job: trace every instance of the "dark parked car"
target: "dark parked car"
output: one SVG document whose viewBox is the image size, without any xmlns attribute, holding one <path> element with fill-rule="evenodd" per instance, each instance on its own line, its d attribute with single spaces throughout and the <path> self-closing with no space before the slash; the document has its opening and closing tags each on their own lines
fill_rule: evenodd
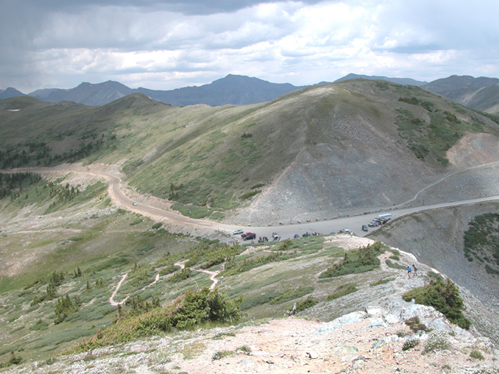
<svg viewBox="0 0 499 374">
<path fill-rule="evenodd" d="M 251 240 L 256 238 L 256 234 L 254 233 L 248 233 L 244 236 L 243 240 Z"/>
<path fill-rule="evenodd" d="M 366 225 L 362 225 L 362 230 L 366 232 L 368 231 L 368 227 Z"/>
</svg>

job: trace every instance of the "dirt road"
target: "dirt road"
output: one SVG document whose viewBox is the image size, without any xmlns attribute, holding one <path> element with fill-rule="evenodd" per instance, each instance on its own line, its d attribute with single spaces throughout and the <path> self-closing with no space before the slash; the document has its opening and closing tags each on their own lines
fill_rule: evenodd
<svg viewBox="0 0 499 374">
<path fill-rule="evenodd" d="M 242 241 L 239 235 L 231 237 L 231 233 L 237 229 L 241 229 L 245 232 L 249 231 L 257 233 L 257 237 L 263 236 L 272 237 L 272 232 L 277 232 L 281 239 L 291 238 L 295 235 L 302 235 L 307 232 L 317 232 L 323 234 L 339 231 L 346 228 L 353 230 L 357 236 L 363 236 L 368 233 L 360 231 L 360 227 L 375 218 L 382 212 L 337 218 L 329 220 L 309 222 L 298 224 L 287 224 L 272 226 L 260 226 L 260 227 L 229 224 L 200 219 L 195 219 L 184 216 L 177 212 L 163 209 L 153 206 L 152 203 L 136 202 L 125 194 L 122 181 L 117 172 L 108 170 L 91 165 L 85 167 L 76 165 L 62 165 L 52 168 L 19 168 L 8 172 L 33 172 L 42 174 L 53 173 L 77 173 L 95 176 L 106 180 L 109 184 L 108 192 L 113 201 L 119 206 L 154 219 L 158 219 L 175 226 L 182 227 L 182 231 L 192 231 L 198 234 L 214 235 L 221 232 L 233 240 Z M 391 212 L 393 220 L 417 212 L 474 204 L 482 202 L 499 200 L 499 195 L 487 197 L 406 208 L 389 208 L 384 212 Z M 437 183 L 443 182 L 440 179 Z"/>
</svg>

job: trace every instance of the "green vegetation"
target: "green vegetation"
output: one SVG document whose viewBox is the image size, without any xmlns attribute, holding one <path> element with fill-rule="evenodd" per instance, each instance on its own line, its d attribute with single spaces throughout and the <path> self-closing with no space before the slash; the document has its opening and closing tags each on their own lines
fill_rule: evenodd
<svg viewBox="0 0 499 374">
<path fill-rule="evenodd" d="M 297 303 L 295 312 L 298 313 L 305 310 L 310 308 L 314 306 L 319 303 L 319 300 L 318 299 L 311 296 L 309 296 L 304 300 L 302 301 Z M 290 312 L 293 309 L 289 309 Z"/>
<path fill-rule="evenodd" d="M 472 350 L 470 353 L 470 357 L 473 359 L 482 360 L 486 359 L 485 358 L 481 352 L 476 350 Z"/>
<path fill-rule="evenodd" d="M 313 292 L 314 288 L 312 287 L 299 287 L 297 288 L 291 288 L 286 290 L 282 292 L 277 296 L 270 300 L 269 304 L 280 304 L 292 300 L 299 298 Z"/>
<path fill-rule="evenodd" d="M 431 330 L 429 329 L 428 329 L 426 325 L 420 322 L 419 317 L 415 316 L 415 317 L 410 318 L 405 321 L 405 324 L 409 326 L 413 332 L 420 332 L 418 331 L 428 332 Z"/>
<path fill-rule="evenodd" d="M 422 353 L 426 354 L 437 351 L 447 350 L 451 350 L 451 345 L 445 333 L 441 330 L 437 330 L 430 333 L 429 337 L 426 341 L 424 349 Z"/>
<path fill-rule="evenodd" d="M 469 228 L 464 234 L 464 253 L 469 262 L 477 259 L 480 263 L 484 263 L 487 273 L 497 275 L 499 275 L 499 214 L 495 213 L 488 213 L 474 217 L 469 224 Z"/>
<path fill-rule="evenodd" d="M 388 283 L 394 280 L 394 278 L 389 278 L 385 279 L 381 279 L 377 281 L 369 283 L 371 287 L 375 287 L 375 286 Z"/>
<path fill-rule="evenodd" d="M 77 311 L 81 305 L 81 299 L 75 294 L 73 302 L 66 293 L 66 297 L 59 298 L 56 306 L 54 312 L 56 316 L 55 323 L 57 324 L 63 322 L 69 314 Z"/>
<path fill-rule="evenodd" d="M 393 262 L 388 259 L 385 261 L 387 266 L 390 268 L 397 269 L 401 270 L 406 269 L 406 266 L 401 265 Z"/>
<path fill-rule="evenodd" d="M 174 303 L 165 308 L 157 307 L 145 313 L 126 315 L 118 319 L 116 323 L 101 331 L 90 339 L 78 345 L 75 350 L 81 352 L 103 346 L 127 342 L 153 335 L 168 332 L 174 329 L 188 329 L 208 322 L 217 323 L 237 322 L 240 318 L 239 301 L 230 301 L 226 295 L 217 290 L 209 291 L 207 287 L 199 291 L 188 291 Z"/>
<path fill-rule="evenodd" d="M 406 351 L 415 347 L 420 344 L 420 340 L 416 338 L 412 338 L 414 339 L 410 339 L 406 341 L 405 341 L 402 347 L 402 350 L 405 351 Z"/>
<path fill-rule="evenodd" d="M 445 153 L 449 149 L 463 136 L 465 132 L 487 132 L 486 128 L 481 124 L 472 119 L 469 123 L 457 118 L 456 115 L 446 110 L 439 109 L 435 103 L 431 101 L 425 100 L 413 96 L 411 97 L 402 97 L 397 100 L 409 105 L 398 109 L 399 115 L 396 122 L 399 132 L 400 137 L 405 140 L 407 145 L 419 159 L 436 162 L 446 167 L 449 161 L 445 157 Z M 430 121 L 425 120 L 428 116 Z"/>
<path fill-rule="evenodd" d="M 13 351 L 10 352 L 10 356 L 9 361 L 3 364 L 0 364 L 0 368 L 4 368 L 19 364 L 23 362 L 23 358 L 19 355 L 18 355 Z"/>
<path fill-rule="evenodd" d="M 385 251 L 387 247 L 380 242 L 377 242 L 372 245 L 354 250 L 345 252 L 344 258 L 322 273 L 321 273 L 320 278 L 338 277 L 343 275 L 361 273 L 371 271 L 378 267 L 379 269 L 380 262 L 377 257 Z"/>
<path fill-rule="evenodd" d="M 223 351 L 217 351 L 212 355 L 212 359 L 213 361 L 222 359 L 222 358 L 230 356 L 234 354 L 234 352 L 225 350 Z"/>
<path fill-rule="evenodd" d="M 451 322 L 456 324 L 462 328 L 467 329 L 470 327 L 471 323 L 462 313 L 464 306 L 463 301 L 455 284 L 449 279 L 445 281 L 440 275 L 438 278 L 434 279 L 426 286 L 416 288 L 407 292 L 403 296 L 404 301 L 410 301 L 414 298 L 416 303 L 431 306 L 445 315 Z"/>
<path fill-rule="evenodd" d="M 327 300 L 334 300 L 341 297 L 357 291 L 356 284 L 352 283 L 348 283 L 342 285 L 337 288 L 336 289 L 332 294 L 328 295 Z"/>
</svg>

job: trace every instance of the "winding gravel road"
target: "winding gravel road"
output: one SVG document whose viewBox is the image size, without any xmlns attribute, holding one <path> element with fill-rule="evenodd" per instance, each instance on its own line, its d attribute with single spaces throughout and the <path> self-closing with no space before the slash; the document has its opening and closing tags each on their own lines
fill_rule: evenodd
<svg viewBox="0 0 499 374">
<path fill-rule="evenodd" d="M 239 229 L 256 233 L 257 238 L 265 236 L 271 239 L 273 232 L 277 232 L 281 239 L 291 238 L 296 234 L 301 236 L 307 232 L 329 233 L 336 232 L 346 228 L 353 230 L 357 236 L 363 236 L 369 233 L 360 230 L 362 225 L 366 224 L 383 212 L 336 218 L 329 220 L 309 222 L 298 224 L 286 224 L 274 226 L 250 226 L 227 224 L 206 220 L 189 218 L 177 212 L 162 209 L 140 202 L 136 203 L 123 192 L 121 179 L 116 175 L 108 171 L 98 171 L 92 170 L 87 167 L 78 167 L 73 165 L 50 168 L 21 168 L 3 172 L 33 172 L 43 174 L 50 173 L 73 172 L 95 176 L 106 179 L 109 183 L 108 193 L 120 205 L 134 212 L 163 220 L 174 225 L 180 225 L 187 231 L 200 231 L 207 234 L 213 234 L 222 232 L 229 237 L 234 230 Z M 385 211 L 391 213 L 394 220 L 403 216 L 418 212 L 459 206 L 499 200 L 499 195 L 487 197 L 406 208 L 390 208 Z M 240 235 L 232 236 L 232 240 L 241 241 Z M 435 183 L 440 183 L 444 178 Z"/>
</svg>

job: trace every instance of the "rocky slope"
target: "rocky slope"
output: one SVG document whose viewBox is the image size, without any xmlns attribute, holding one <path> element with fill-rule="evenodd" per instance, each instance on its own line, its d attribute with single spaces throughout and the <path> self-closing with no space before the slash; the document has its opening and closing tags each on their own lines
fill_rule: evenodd
<svg viewBox="0 0 499 374">
<path fill-rule="evenodd" d="M 497 212 L 499 208 L 498 204 L 483 203 L 470 206 L 465 206 L 449 209 L 440 209 L 416 214 L 400 219 L 373 233 L 370 237 L 414 254 L 418 260 L 438 269 L 449 276 L 452 280 L 466 288 L 477 297 L 489 306 L 493 310 L 497 310 L 499 303 L 499 285 L 497 275 L 487 273 L 482 263 L 478 261 L 468 262 L 465 257 L 463 249 L 464 245 L 463 239 L 464 233 L 468 228 L 468 224 L 472 218 L 478 215 L 491 212 Z"/>
<path fill-rule="evenodd" d="M 451 324 L 439 313 L 432 308 L 409 303 L 388 309 L 370 305 L 364 310 L 351 313 L 329 322 L 321 322 L 292 318 L 231 327 L 202 330 L 149 339 L 115 347 L 108 347 L 74 355 L 62 356 L 54 361 L 31 363 L 8 371 L 14 373 L 27 373 L 34 370 L 38 373 L 114 373 L 123 372 L 148 373 L 314 373 L 380 373 L 395 372 L 426 373 L 498 373 L 497 364 L 499 352 L 488 339 L 476 336 Z M 413 331 L 405 322 L 416 316 L 431 332 Z"/>
</svg>

